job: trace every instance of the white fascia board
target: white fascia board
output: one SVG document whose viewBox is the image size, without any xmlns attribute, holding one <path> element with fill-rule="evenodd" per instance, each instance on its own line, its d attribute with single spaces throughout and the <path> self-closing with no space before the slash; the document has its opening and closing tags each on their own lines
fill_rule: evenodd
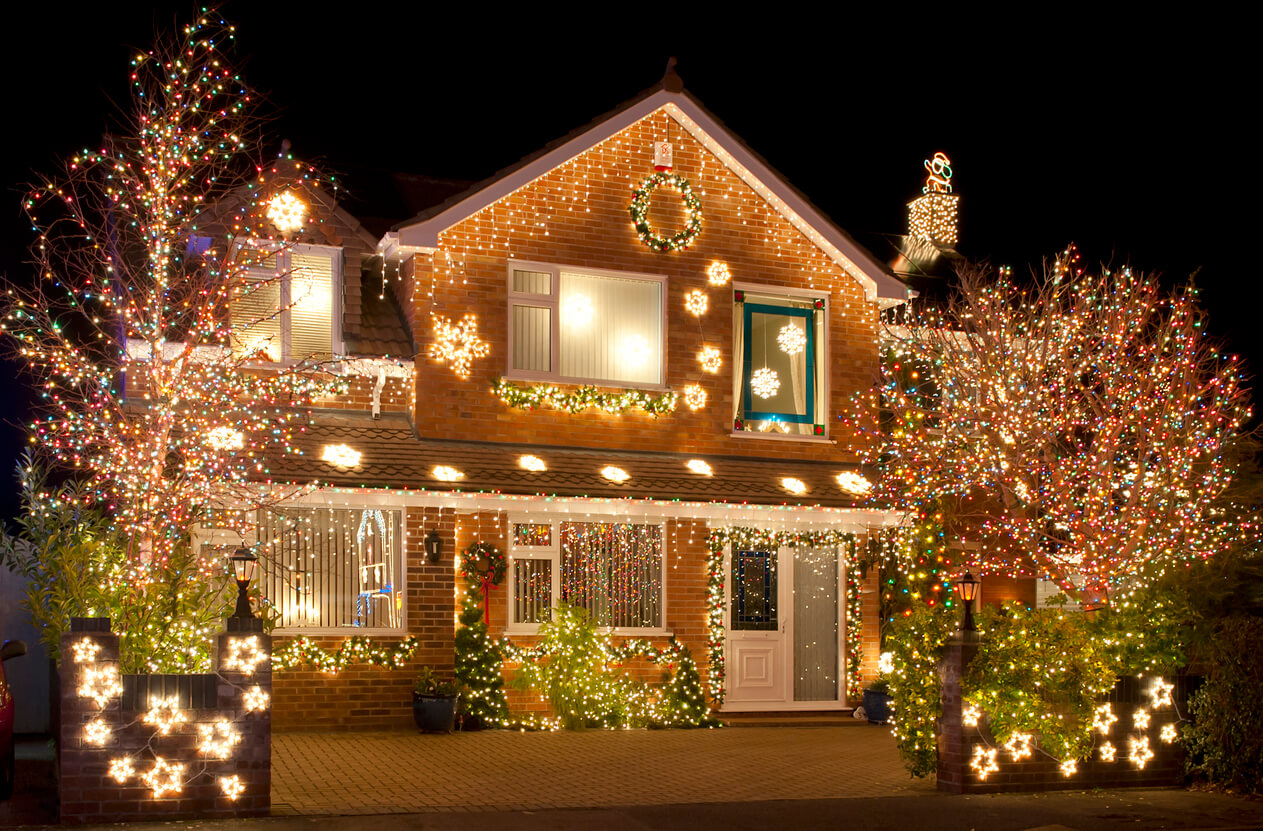
<svg viewBox="0 0 1263 831">
<path fill-rule="evenodd" d="M 326 507 L 436 508 L 463 511 L 484 511 L 572 515 L 577 519 L 590 516 L 631 520 L 658 519 L 702 519 L 711 527 L 746 526 L 784 530 L 814 530 L 837 529 L 856 531 L 897 526 L 907 523 L 905 514 L 875 509 L 835 508 L 814 506 L 759 505 L 620 498 L 562 497 L 434 491 L 365 489 L 329 486 L 295 496 L 287 504 Z"/>
<path fill-rule="evenodd" d="M 866 298 L 871 301 L 881 297 L 898 303 L 908 300 L 908 288 L 887 274 L 884 268 L 781 180 L 779 176 L 736 141 L 731 140 L 731 134 L 683 94 L 662 90 L 635 104 L 537 159 L 424 221 L 398 228 L 396 245 L 437 249 L 439 235 L 445 230 L 504 198 L 658 110 L 662 109 L 817 246 L 841 268 L 864 287 Z"/>
</svg>

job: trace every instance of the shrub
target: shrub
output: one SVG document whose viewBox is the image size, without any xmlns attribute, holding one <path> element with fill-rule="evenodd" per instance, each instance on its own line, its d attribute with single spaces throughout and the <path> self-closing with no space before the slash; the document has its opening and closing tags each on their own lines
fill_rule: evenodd
<svg viewBox="0 0 1263 831">
<path fill-rule="evenodd" d="M 1263 791 L 1263 650 L 1258 649 L 1263 640 L 1263 619 L 1256 617 L 1232 616 L 1217 623 L 1208 644 L 1210 666 L 1205 682 L 1190 700 L 1191 724 L 1183 732 L 1182 741 L 1189 754 L 1186 762 L 1188 770 L 1222 786 L 1253 792 Z"/>
</svg>

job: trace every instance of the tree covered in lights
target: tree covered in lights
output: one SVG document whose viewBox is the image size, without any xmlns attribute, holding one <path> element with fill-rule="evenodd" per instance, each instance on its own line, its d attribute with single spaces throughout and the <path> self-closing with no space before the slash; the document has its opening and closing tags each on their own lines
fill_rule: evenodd
<svg viewBox="0 0 1263 831">
<path fill-rule="evenodd" d="M 274 328 L 282 309 L 261 307 L 275 281 L 246 281 L 245 268 L 259 265 L 286 245 L 282 230 L 293 233 L 294 207 L 276 200 L 315 189 L 315 179 L 286 165 L 286 193 L 265 186 L 251 152 L 259 121 L 253 110 L 254 97 L 237 74 L 226 51 L 235 37 L 234 28 L 208 13 L 131 61 L 131 111 L 124 129 L 69 159 L 60 175 L 41 180 L 22 202 L 38 239 L 32 249 L 38 275 L 31 284 L 8 281 L 0 316 L 9 342 L 36 381 L 40 395 L 31 441 L 61 466 L 82 470 L 114 519 L 136 568 L 170 558 L 209 507 L 255 508 L 263 499 L 248 481 L 267 478 L 267 452 L 288 452 L 292 433 L 302 427 L 312 398 L 337 391 L 337 383 L 303 365 L 268 371 L 253 370 L 267 345 L 250 333 Z M 219 233 L 250 245 L 192 245 Z M 229 312 L 230 303 L 261 309 L 246 318 Z M 210 230 L 207 218 L 223 210 Z"/>
<path fill-rule="evenodd" d="M 1237 360 L 1218 352 L 1191 286 L 1173 295 L 1164 294 L 1155 279 L 1129 270 L 1085 270 L 1073 247 L 1062 254 L 1044 276 L 1025 286 L 1006 273 L 962 272 L 959 291 L 944 308 L 915 313 L 889 329 L 895 356 L 886 363 L 878 392 L 886 417 L 870 427 L 872 460 L 883 467 L 879 496 L 914 512 L 942 503 L 953 520 L 949 534 L 974 544 L 970 564 L 993 573 L 1050 575 L 1071 593 L 1089 599 L 1105 598 L 1120 581 L 1176 562 L 1212 556 L 1224 549 L 1235 530 L 1218 520 L 1216 503 L 1234 474 L 1225 452 L 1250 414 Z"/>
</svg>

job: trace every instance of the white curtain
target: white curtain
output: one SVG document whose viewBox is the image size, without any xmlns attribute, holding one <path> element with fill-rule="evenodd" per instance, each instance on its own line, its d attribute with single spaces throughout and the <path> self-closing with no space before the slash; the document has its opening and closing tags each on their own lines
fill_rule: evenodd
<svg viewBox="0 0 1263 831">
<path fill-rule="evenodd" d="M 833 701 L 838 699 L 839 659 L 838 641 L 839 629 L 839 558 L 836 548 L 794 548 L 794 644 L 794 701 Z"/>
<path fill-rule="evenodd" d="M 568 378 L 650 384 L 662 384 L 662 282 L 561 272 L 558 298 L 560 333 L 559 375 Z"/>
</svg>

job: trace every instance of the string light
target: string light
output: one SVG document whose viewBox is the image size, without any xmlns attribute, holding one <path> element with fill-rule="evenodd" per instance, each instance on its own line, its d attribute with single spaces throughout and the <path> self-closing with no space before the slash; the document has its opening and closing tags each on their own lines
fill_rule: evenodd
<svg viewBox="0 0 1263 831">
<path fill-rule="evenodd" d="M 1137 709 L 1133 714 L 1133 724 L 1136 729 L 1146 729 L 1150 723 L 1150 715 L 1148 711 L 1143 709 Z"/>
<path fill-rule="evenodd" d="M 150 770 L 141 775 L 141 779 L 144 784 L 152 789 L 153 798 L 160 798 L 170 793 L 177 794 L 182 791 L 183 781 L 184 764 L 175 762 L 168 762 L 162 756 L 155 757 L 154 765 Z"/>
<path fill-rule="evenodd" d="M 1005 741 L 1003 746 L 1009 753 L 1013 761 L 1019 761 L 1031 756 L 1031 746 L 1033 738 L 1032 734 L 1022 733 L 1014 733 Z"/>
<path fill-rule="evenodd" d="M 95 641 L 85 638 L 72 645 L 73 656 L 75 663 L 85 663 L 94 662 L 98 653 L 101 649 L 101 645 Z"/>
<path fill-rule="evenodd" d="M 87 667 L 81 676 L 82 681 L 76 693 L 81 697 L 93 699 L 98 707 L 103 708 L 110 699 L 118 697 L 122 694 L 122 685 L 117 666 L 113 665 Z"/>
</svg>

